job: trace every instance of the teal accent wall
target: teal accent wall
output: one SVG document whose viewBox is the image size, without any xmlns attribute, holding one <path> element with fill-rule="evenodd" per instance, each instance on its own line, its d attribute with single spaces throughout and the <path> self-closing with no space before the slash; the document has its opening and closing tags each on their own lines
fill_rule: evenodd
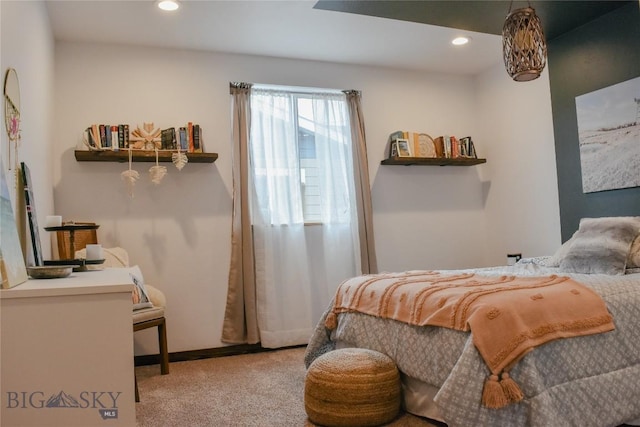
<svg viewBox="0 0 640 427">
<path fill-rule="evenodd" d="M 640 4 L 636 2 L 620 8 L 548 42 L 548 68 L 550 83 L 554 129 L 562 241 L 567 241 L 578 227 L 580 218 L 585 217 L 620 216 L 640 216 L 640 187 L 583 194 L 575 102 L 575 97 L 640 76 Z M 640 164 L 637 171 L 640 175 Z"/>
</svg>

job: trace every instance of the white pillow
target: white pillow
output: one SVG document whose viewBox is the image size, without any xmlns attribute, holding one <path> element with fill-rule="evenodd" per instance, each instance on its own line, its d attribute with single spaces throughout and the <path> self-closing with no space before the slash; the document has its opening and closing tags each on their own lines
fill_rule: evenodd
<svg viewBox="0 0 640 427">
<path fill-rule="evenodd" d="M 636 237 L 631 246 L 627 262 L 627 268 L 640 268 L 640 236 Z"/>
<path fill-rule="evenodd" d="M 138 310 L 140 309 L 153 307 L 147 291 L 144 284 L 144 279 L 140 269 L 137 265 L 127 269 L 135 285 L 132 294 L 133 310 Z"/>
<path fill-rule="evenodd" d="M 576 235 L 579 231 L 576 231 L 571 238 L 564 243 L 560 247 L 553 256 L 546 260 L 545 265 L 549 267 L 559 267 L 562 261 L 568 252 L 572 243 L 575 239 Z"/>
<path fill-rule="evenodd" d="M 583 218 L 580 222 L 579 228 L 574 240 L 560 264 L 560 271 L 571 273 L 619 275 L 624 274 L 632 243 L 640 233 L 640 217 L 604 217 L 602 218 Z"/>
</svg>

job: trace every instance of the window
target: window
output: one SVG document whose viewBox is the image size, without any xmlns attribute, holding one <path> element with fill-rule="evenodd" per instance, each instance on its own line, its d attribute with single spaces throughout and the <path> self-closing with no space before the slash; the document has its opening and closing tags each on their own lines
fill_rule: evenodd
<svg viewBox="0 0 640 427">
<path fill-rule="evenodd" d="M 352 163 L 350 131 L 345 96 L 340 92 L 324 93 L 314 92 L 286 91 L 281 88 L 254 86 L 251 98 L 252 119 L 251 136 L 251 157 L 254 175 L 254 182 L 262 215 L 274 224 L 303 222 L 307 224 L 334 221 L 341 216 L 350 221 L 351 195 L 351 178 Z"/>
</svg>

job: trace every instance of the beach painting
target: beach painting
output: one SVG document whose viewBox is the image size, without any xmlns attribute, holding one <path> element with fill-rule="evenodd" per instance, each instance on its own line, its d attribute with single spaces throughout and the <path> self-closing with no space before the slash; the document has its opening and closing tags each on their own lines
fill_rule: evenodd
<svg viewBox="0 0 640 427">
<path fill-rule="evenodd" d="M 20 284 L 28 280 L 25 264 L 22 252 L 8 187 L 5 177 L 5 170 L 1 161 L 0 164 L 0 269 L 0 288 L 10 288 Z"/>
<path fill-rule="evenodd" d="M 640 186 L 640 76 L 575 98 L 579 139 L 579 145 L 583 192 L 588 193 Z"/>
</svg>

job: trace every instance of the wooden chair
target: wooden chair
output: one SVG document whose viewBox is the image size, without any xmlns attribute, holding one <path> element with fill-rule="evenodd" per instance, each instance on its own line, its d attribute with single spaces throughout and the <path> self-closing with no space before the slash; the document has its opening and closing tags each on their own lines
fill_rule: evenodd
<svg viewBox="0 0 640 427">
<path fill-rule="evenodd" d="M 159 290 L 151 285 L 145 284 L 146 291 L 153 305 L 153 307 L 136 310 L 133 313 L 133 328 L 134 332 L 154 327 L 157 327 L 159 355 L 160 355 L 160 361 L 161 375 L 169 374 L 169 363 L 167 339 L 166 328 L 166 320 L 164 315 L 166 304 L 166 299 L 163 293 Z M 134 374 L 135 384 L 135 399 L 138 403 L 140 399 L 137 384 L 137 379 Z"/>
<path fill-rule="evenodd" d="M 157 327 L 161 374 L 164 375 L 169 374 L 169 362 L 165 314 L 166 299 L 162 291 L 148 284 L 144 285 L 153 306 L 148 308 L 139 309 L 133 311 L 133 332 L 154 327 Z M 102 266 L 109 267 L 118 267 L 122 268 L 129 267 L 129 262 L 128 253 L 123 248 L 104 248 L 105 262 Z M 86 258 L 86 249 L 82 249 L 75 252 L 75 258 Z M 134 373 L 135 389 L 135 401 L 139 402 L 140 400 L 137 383 L 137 379 Z"/>
<path fill-rule="evenodd" d="M 67 230 L 63 231 L 57 231 L 56 234 L 59 258 L 61 260 L 67 260 L 74 259 L 76 253 L 72 253 L 71 246 L 71 232 Z M 73 231 L 74 235 L 74 249 L 77 251 L 85 248 L 87 244 L 98 244 L 96 229 L 91 229 L 89 230 L 77 230 Z M 96 225 L 95 223 L 87 222 L 74 222 L 78 225 Z"/>
</svg>

